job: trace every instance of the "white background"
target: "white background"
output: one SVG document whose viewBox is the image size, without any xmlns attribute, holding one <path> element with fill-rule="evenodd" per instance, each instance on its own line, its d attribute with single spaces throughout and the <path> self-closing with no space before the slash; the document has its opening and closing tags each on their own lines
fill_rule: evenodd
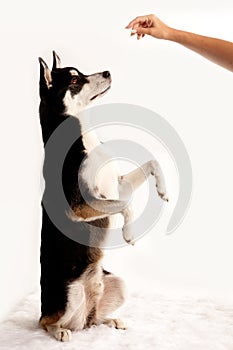
<svg viewBox="0 0 233 350">
<path fill-rule="evenodd" d="M 0 261 L 1 291 L 0 314 L 1 320 L 17 302 L 38 285 L 39 279 L 40 194 L 40 176 L 43 152 L 38 115 L 38 56 L 42 56 L 46 61 L 51 62 L 51 52 L 54 48 L 62 56 L 64 65 L 74 65 L 86 74 L 109 69 L 113 77 L 112 89 L 100 103 L 119 102 L 137 104 L 153 110 L 168 120 L 184 141 L 192 162 L 194 178 L 193 198 L 190 209 L 182 225 L 170 236 L 163 235 L 167 218 L 161 221 L 157 228 L 134 246 L 107 252 L 106 266 L 126 279 L 131 290 L 143 287 L 186 294 L 195 293 L 227 299 L 233 298 L 232 268 L 233 264 L 232 211 L 233 178 L 232 157 L 232 119 L 233 115 L 232 96 L 232 74 L 179 45 L 147 38 L 138 42 L 123 28 L 131 19 L 140 14 L 155 13 L 171 26 L 233 41 L 232 15 L 233 8 L 229 1 L 192 0 L 188 2 L 182 0 L 124 1 L 111 2 L 106 0 L 96 1 L 23 1 L 7 1 L 1 10 L 1 63 L 0 67 L 1 109 L 0 147 L 1 153 L 1 212 Z"/>
</svg>

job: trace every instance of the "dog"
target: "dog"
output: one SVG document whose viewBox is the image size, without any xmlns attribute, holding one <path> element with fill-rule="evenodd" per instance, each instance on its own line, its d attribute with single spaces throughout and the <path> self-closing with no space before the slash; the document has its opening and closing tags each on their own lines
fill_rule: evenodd
<svg viewBox="0 0 233 350">
<path fill-rule="evenodd" d="M 93 150 L 101 144 L 94 132 L 83 133 L 81 113 L 90 103 L 105 95 L 111 86 L 111 76 L 109 71 L 87 75 L 72 67 L 61 68 L 61 62 L 59 57 L 53 50 L 53 65 L 51 71 L 43 59 L 39 57 L 40 69 L 40 82 L 39 86 L 40 98 L 39 114 L 43 140 L 45 148 L 45 156 L 43 172 L 45 183 L 42 206 L 41 252 L 40 256 L 41 268 L 41 315 L 39 323 L 46 331 L 60 341 L 70 341 L 72 331 L 78 331 L 96 325 L 104 324 L 120 329 L 125 329 L 125 324 L 120 320 L 107 317 L 124 303 L 126 296 L 125 284 L 122 279 L 103 269 L 102 264 L 103 253 L 100 247 L 106 236 L 111 223 L 111 216 L 117 213 L 122 214 L 124 219 L 123 236 L 127 243 L 134 244 L 132 234 L 127 228 L 133 216 L 129 201 L 120 198 L 120 193 L 127 193 L 129 186 L 133 192 L 151 175 L 155 177 L 158 194 L 163 200 L 167 200 L 166 192 L 162 174 L 158 163 L 153 159 L 126 175 L 119 175 L 116 169 L 107 165 L 105 170 L 100 172 L 99 179 L 92 173 L 93 165 L 97 156 Z M 72 145 L 68 151 L 63 164 L 61 181 L 67 205 L 63 205 L 56 197 L 54 166 L 54 158 L 59 156 L 59 147 L 52 156 L 46 148 L 53 134 L 68 120 L 72 123 L 72 130 L 76 130 L 80 136 Z M 47 209 L 48 204 L 56 212 L 64 224 L 65 234 L 54 221 Z M 85 237 L 87 244 L 81 244 L 79 240 L 75 240 L 79 235 Z M 64 142 L 63 133 L 59 134 L 59 146 Z"/>
</svg>

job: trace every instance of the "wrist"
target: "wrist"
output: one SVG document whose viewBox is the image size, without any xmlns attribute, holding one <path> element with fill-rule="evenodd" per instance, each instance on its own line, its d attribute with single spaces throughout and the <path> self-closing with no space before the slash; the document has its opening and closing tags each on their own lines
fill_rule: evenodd
<svg viewBox="0 0 233 350">
<path fill-rule="evenodd" d="M 176 35 L 177 34 L 175 29 L 170 27 L 166 27 L 166 29 L 164 31 L 163 38 L 164 40 L 175 41 Z"/>
</svg>

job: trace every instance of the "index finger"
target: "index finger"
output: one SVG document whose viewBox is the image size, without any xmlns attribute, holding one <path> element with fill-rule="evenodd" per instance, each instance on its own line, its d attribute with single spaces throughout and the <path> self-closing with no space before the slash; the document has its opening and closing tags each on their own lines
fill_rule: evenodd
<svg viewBox="0 0 233 350">
<path fill-rule="evenodd" d="M 125 28 L 128 29 L 133 27 L 134 25 L 139 24 L 148 20 L 149 19 L 148 16 L 139 16 L 137 17 L 128 24 Z"/>
</svg>

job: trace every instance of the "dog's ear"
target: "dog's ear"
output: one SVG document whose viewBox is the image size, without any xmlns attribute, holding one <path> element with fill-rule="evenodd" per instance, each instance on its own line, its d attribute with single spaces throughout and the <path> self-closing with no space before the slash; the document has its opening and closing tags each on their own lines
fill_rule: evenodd
<svg viewBox="0 0 233 350">
<path fill-rule="evenodd" d="M 53 70 L 57 68 L 61 68 L 61 61 L 59 57 L 56 53 L 57 52 L 53 51 L 53 64 L 52 68 Z"/>
<path fill-rule="evenodd" d="M 48 91 L 48 89 L 52 87 L 52 81 L 51 72 L 46 63 L 41 57 L 39 57 L 40 69 L 40 94 L 41 96 Z"/>
</svg>

